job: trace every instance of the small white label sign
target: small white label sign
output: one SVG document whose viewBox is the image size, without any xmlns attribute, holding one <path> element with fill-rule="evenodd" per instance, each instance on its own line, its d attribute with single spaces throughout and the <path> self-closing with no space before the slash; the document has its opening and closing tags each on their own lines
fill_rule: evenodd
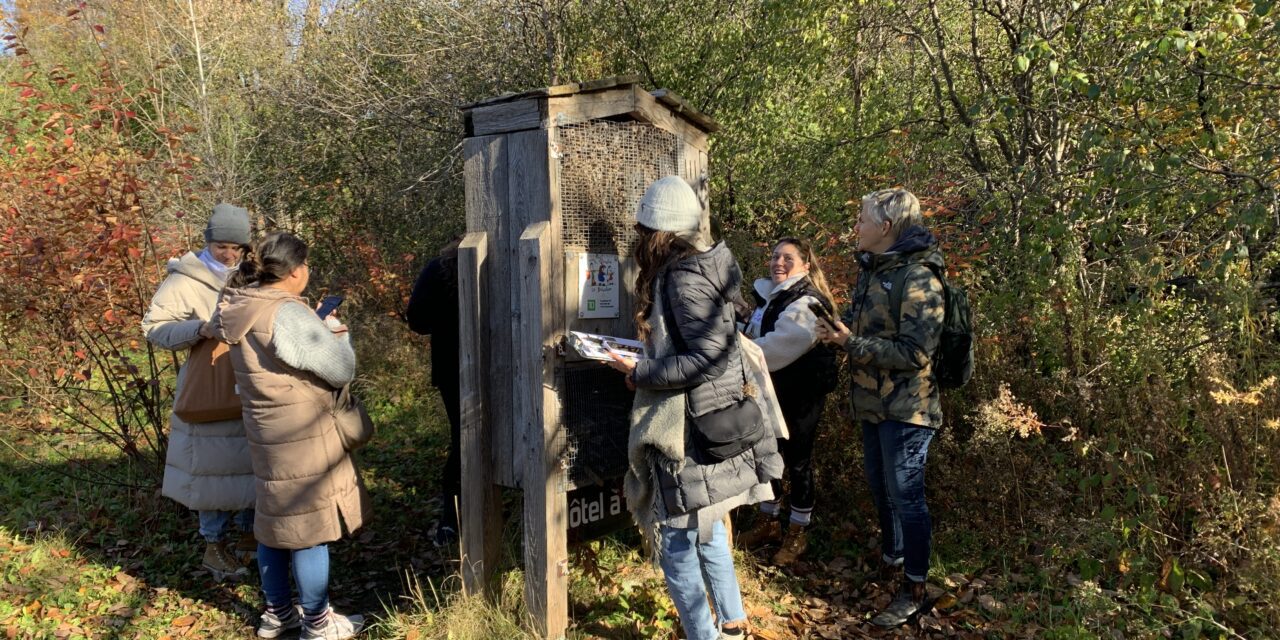
<svg viewBox="0 0 1280 640">
<path fill-rule="evenodd" d="M 619 280 L 621 276 L 618 257 L 611 254 L 579 254 L 578 276 L 579 280 L 579 301 L 578 318 L 619 318 Z"/>
</svg>

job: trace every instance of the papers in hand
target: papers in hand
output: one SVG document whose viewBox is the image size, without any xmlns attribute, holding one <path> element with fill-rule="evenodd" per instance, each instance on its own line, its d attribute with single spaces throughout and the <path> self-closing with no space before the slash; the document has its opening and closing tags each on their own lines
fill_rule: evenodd
<svg viewBox="0 0 1280 640">
<path fill-rule="evenodd" d="M 605 361 L 612 361 L 610 354 L 615 354 L 633 362 L 644 358 L 643 344 L 637 341 L 609 336 L 573 331 L 569 331 L 569 344 L 581 355 L 587 358 Z"/>
</svg>

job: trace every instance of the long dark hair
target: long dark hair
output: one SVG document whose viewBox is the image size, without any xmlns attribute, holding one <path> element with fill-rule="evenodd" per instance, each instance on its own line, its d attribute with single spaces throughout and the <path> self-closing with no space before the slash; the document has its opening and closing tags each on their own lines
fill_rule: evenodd
<svg viewBox="0 0 1280 640">
<path fill-rule="evenodd" d="M 833 297 L 817 256 L 809 242 L 793 237 L 784 237 L 774 242 L 774 249 L 783 244 L 790 244 L 796 247 L 802 258 L 809 265 L 808 278 L 816 290 L 824 297 L 827 304 L 831 310 L 835 308 Z"/>
<path fill-rule="evenodd" d="M 227 286 L 237 288 L 255 284 L 260 285 L 268 285 L 281 281 L 307 261 L 308 247 L 304 241 L 291 233 L 278 231 L 268 234 L 251 245 L 245 253 L 239 266 L 230 277 Z"/>
<path fill-rule="evenodd" d="M 672 263 L 697 252 L 693 245 L 669 231 L 656 231 L 637 223 L 636 228 L 637 236 L 632 253 L 636 260 L 639 270 L 635 285 L 636 309 L 635 320 L 637 333 L 641 341 L 647 340 L 652 330 L 648 318 L 653 308 L 653 282 L 656 276 Z"/>
</svg>

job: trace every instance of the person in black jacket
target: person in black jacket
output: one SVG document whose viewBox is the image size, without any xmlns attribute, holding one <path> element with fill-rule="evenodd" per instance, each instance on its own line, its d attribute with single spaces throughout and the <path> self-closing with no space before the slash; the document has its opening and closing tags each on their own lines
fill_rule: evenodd
<svg viewBox="0 0 1280 640">
<path fill-rule="evenodd" d="M 767 429 L 749 389 L 742 349 L 738 342 L 731 300 L 741 282 L 741 273 L 729 249 L 722 242 L 708 248 L 699 232 L 703 209 L 696 194 L 682 178 L 670 175 L 650 185 L 637 211 L 637 239 L 633 253 L 639 271 L 636 281 L 636 326 L 647 356 L 637 362 L 618 359 L 609 365 L 627 375 L 627 384 L 636 390 L 628 448 L 628 469 L 624 485 L 629 510 L 656 553 L 687 638 L 697 640 L 746 637 L 746 618 L 723 518 L 732 508 L 773 498 L 770 481 L 781 476 L 782 464 L 773 430 Z M 700 426 L 693 421 L 721 417 L 720 423 L 731 427 L 716 444 L 730 444 L 725 448 L 699 445 Z"/>
<path fill-rule="evenodd" d="M 433 542 L 438 546 L 448 545 L 457 539 L 458 526 L 457 507 L 460 494 L 460 414 L 457 251 L 461 238 L 455 237 L 441 249 L 440 254 L 426 265 L 417 278 L 407 306 L 406 316 L 410 329 L 416 333 L 431 336 L 431 369 L 432 383 L 440 392 L 450 426 L 450 444 L 446 462 L 441 475 L 442 500 L 442 515 L 433 535 Z"/>
<path fill-rule="evenodd" d="M 738 543 L 747 548 L 782 539 L 781 547 L 772 558 L 774 565 L 786 567 L 807 550 L 806 530 L 810 523 L 815 500 L 812 460 L 815 440 L 826 397 L 836 385 L 838 370 L 835 351 L 820 343 L 817 332 L 817 317 L 810 304 L 820 304 L 830 316 L 835 309 L 824 275 L 810 244 L 797 238 L 783 238 L 776 243 L 769 264 L 770 277 L 759 279 L 753 284 L 757 306 L 744 332 L 762 349 L 790 436 L 780 443 L 790 482 L 790 512 L 784 540 L 780 520 L 782 481 L 774 481 L 775 500 L 760 503 L 760 510 L 765 516 L 756 526 L 739 536 Z"/>
</svg>

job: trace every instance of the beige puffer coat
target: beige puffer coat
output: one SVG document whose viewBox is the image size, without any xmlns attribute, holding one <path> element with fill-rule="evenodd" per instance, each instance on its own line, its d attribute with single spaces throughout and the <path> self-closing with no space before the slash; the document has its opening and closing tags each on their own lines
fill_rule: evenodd
<svg viewBox="0 0 1280 640">
<path fill-rule="evenodd" d="M 170 417 L 170 433 L 161 493 L 193 510 L 232 511 L 253 507 L 255 499 L 253 473 L 242 419 L 189 425 L 174 413 Z M 169 274 L 158 289 L 142 322 L 142 328 L 147 340 L 155 346 L 176 351 L 189 349 L 201 340 L 199 329 L 211 317 L 224 282 L 222 277 L 212 272 L 194 253 L 189 252 L 178 259 L 171 259 L 167 266 Z M 186 370 L 185 366 L 179 371 L 175 393 L 183 387 Z"/>
<path fill-rule="evenodd" d="M 335 388 L 315 373 L 290 366 L 281 357 L 273 340 L 277 316 L 285 306 L 307 302 L 280 289 L 248 287 L 240 289 L 228 288 L 213 321 L 215 334 L 232 346 L 230 351 L 244 408 L 245 424 L 257 485 L 256 540 L 277 549 L 301 549 L 338 540 L 344 533 L 356 531 L 368 518 L 371 503 L 352 460 L 337 434 L 334 412 Z M 313 314 L 309 315 L 318 330 L 306 329 L 311 340 L 346 340 L 332 335 Z"/>
</svg>

